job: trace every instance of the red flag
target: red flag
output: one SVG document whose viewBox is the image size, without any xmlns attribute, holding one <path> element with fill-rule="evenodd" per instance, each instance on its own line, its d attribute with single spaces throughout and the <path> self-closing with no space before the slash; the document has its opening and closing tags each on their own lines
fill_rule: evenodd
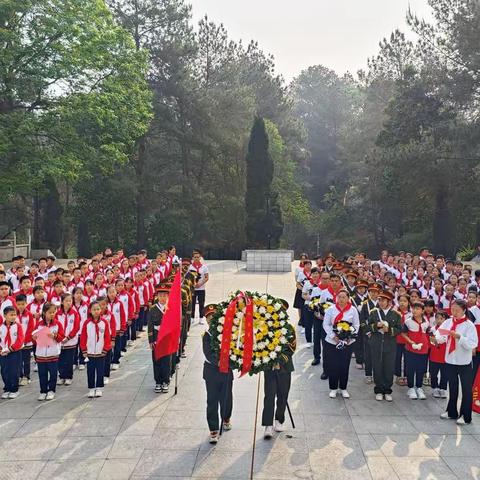
<svg viewBox="0 0 480 480">
<path fill-rule="evenodd" d="M 477 374 L 474 380 L 473 389 L 473 401 L 472 410 L 475 412 L 480 414 L 480 369 L 478 369 Z M 477 355 L 480 354 L 477 351 Z"/>
<path fill-rule="evenodd" d="M 181 332 L 182 307 L 181 302 L 181 276 L 179 270 L 176 274 L 170 292 L 166 310 L 163 316 L 155 347 L 155 357 L 157 360 L 161 358 L 172 354 L 178 352 Z"/>
</svg>

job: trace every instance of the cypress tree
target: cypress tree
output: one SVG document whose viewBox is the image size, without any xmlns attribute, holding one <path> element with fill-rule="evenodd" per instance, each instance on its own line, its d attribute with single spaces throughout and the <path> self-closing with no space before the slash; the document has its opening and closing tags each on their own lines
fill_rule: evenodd
<svg viewBox="0 0 480 480">
<path fill-rule="evenodd" d="M 246 236 L 248 247 L 253 248 L 277 248 L 283 231 L 283 224 L 280 206 L 278 202 L 278 194 L 272 191 L 272 184 L 274 169 L 274 164 L 269 151 L 269 141 L 263 118 L 257 117 L 252 127 L 246 160 L 247 166 L 246 209 L 247 216 L 246 227 Z"/>
</svg>

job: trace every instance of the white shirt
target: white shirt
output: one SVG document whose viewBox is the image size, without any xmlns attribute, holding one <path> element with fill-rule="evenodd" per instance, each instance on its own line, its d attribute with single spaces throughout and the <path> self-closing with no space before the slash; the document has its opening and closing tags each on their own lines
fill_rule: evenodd
<svg viewBox="0 0 480 480">
<path fill-rule="evenodd" d="M 192 265 L 190 265 L 189 270 L 190 271 L 195 271 L 199 274 L 198 275 L 196 282 L 201 284 L 200 286 L 195 288 L 195 290 L 200 291 L 205 290 L 205 284 L 202 283 L 205 281 L 205 277 L 209 272 L 208 268 L 205 264 L 201 263 L 203 264 L 198 268 L 198 270 Z"/>
<path fill-rule="evenodd" d="M 478 344 L 478 338 L 477 331 L 474 324 L 469 320 L 467 320 L 457 326 L 456 331 L 461 335 L 460 339 L 456 340 L 456 348 L 450 353 L 449 351 L 450 345 L 453 340 L 451 336 L 442 336 L 437 330 L 435 333 L 435 337 L 438 343 L 447 343 L 445 360 L 447 364 L 456 365 L 467 365 L 471 363 L 473 350 L 477 348 Z M 451 330 L 453 325 L 453 319 L 449 318 L 441 325 L 440 329 Z"/>
<path fill-rule="evenodd" d="M 302 291 L 302 295 L 307 295 L 311 298 L 305 299 L 305 303 L 307 306 L 310 304 L 310 300 L 321 296 L 322 292 L 318 285 L 314 285 L 308 280 L 307 279 L 303 285 Z"/>
<path fill-rule="evenodd" d="M 326 310 L 323 322 L 323 327 L 326 334 L 326 341 L 331 344 L 336 345 L 334 339 L 336 335 L 333 329 L 335 319 L 340 312 L 334 304 Z M 343 314 L 343 320 L 351 324 L 355 329 L 355 333 L 358 333 L 359 329 L 359 317 L 357 309 L 353 305 L 350 309 Z M 352 339 L 346 343 L 351 344 L 356 341 Z"/>
</svg>

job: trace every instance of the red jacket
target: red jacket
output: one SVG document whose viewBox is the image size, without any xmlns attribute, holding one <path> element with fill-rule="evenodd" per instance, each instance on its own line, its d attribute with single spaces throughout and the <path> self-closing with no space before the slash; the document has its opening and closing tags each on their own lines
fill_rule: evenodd
<svg viewBox="0 0 480 480">
<path fill-rule="evenodd" d="M 18 319 L 22 326 L 23 331 L 24 335 L 24 348 L 30 348 L 33 346 L 32 337 L 32 332 L 35 330 L 37 321 L 36 323 L 35 319 L 32 313 L 26 308 L 22 314 L 18 313 Z"/>
<path fill-rule="evenodd" d="M 91 317 L 88 318 L 84 324 L 80 337 L 80 347 L 83 353 L 88 355 L 90 357 L 103 357 L 111 348 L 111 344 L 110 325 L 107 319 L 102 316 L 97 322 Z"/>
<path fill-rule="evenodd" d="M 4 321 L 0 326 L 0 349 L 8 348 L 10 352 L 14 352 L 22 349 L 24 341 L 24 334 L 23 329 L 21 324 L 18 320 L 13 323 L 8 325 Z"/>
<path fill-rule="evenodd" d="M 61 323 L 64 331 L 64 337 L 67 341 L 62 345 L 62 348 L 65 349 L 75 348 L 78 342 L 78 337 L 80 326 L 80 317 L 76 308 L 72 306 L 68 312 L 64 311 L 63 307 L 57 311 L 55 319 Z"/>
</svg>

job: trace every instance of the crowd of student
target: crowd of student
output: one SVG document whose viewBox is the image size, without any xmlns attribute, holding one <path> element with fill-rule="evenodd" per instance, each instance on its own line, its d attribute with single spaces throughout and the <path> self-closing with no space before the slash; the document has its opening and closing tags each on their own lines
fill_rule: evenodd
<svg viewBox="0 0 480 480">
<path fill-rule="evenodd" d="M 87 369 L 88 397 L 102 397 L 102 387 L 109 381 L 111 372 L 119 368 L 122 356 L 148 326 L 149 343 L 153 351 L 169 291 L 168 278 L 180 263 L 174 246 L 157 254 L 155 259 L 150 261 L 145 250 L 126 257 L 123 250 L 112 251 L 108 249 L 88 260 L 84 258 L 68 262 L 66 268 L 57 268 L 54 257 L 42 258 L 28 266 L 23 256 L 13 257 L 11 266 L 7 271 L 0 264 L 0 364 L 4 390 L 1 399 L 13 399 L 17 397 L 19 388 L 30 384 L 32 359 L 34 371 L 38 371 L 40 387 L 39 401 L 54 399 L 57 385 L 71 386 L 75 369 Z M 170 357 L 157 362 L 153 357 L 156 393 L 167 393 L 172 372 Z M 201 290 L 208 279 L 208 270 L 199 260 L 188 267 L 196 271 L 200 279 L 196 286 Z M 199 292 L 197 300 L 204 302 L 204 293 Z"/>
<path fill-rule="evenodd" d="M 413 400 L 426 398 L 425 386 L 431 386 L 433 397 L 449 399 L 447 409 L 441 418 L 457 420 L 460 425 L 472 422 L 472 386 L 480 365 L 480 350 L 478 346 L 480 334 L 480 270 L 472 271 L 471 266 L 431 254 L 425 247 L 416 255 L 404 252 L 394 255 L 385 250 L 378 261 L 371 261 L 362 252 L 338 262 L 332 254 L 310 260 L 307 255 L 302 255 L 301 262 L 295 273 L 296 290 L 294 306 L 299 311 L 299 323 L 304 331 L 308 348 L 313 346 L 313 365 L 323 364 L 321 379 L 329 381 L 331 399 L 339 393 L 345 398 L 351 397 L 347 389 L 350 363 L 354 355 L 357 369 L 364 369 L 366 384 L 374 384 L 374 394 L 377 401 L 392 401 L 394 377 L 398 386 L 408 386 L 407 397 Z M 350 325 L 354 333 L 343 342 L 339 339 L 337 326 L 340 322 Z M 461 383 L 462 401 L 458 411 L 459 382 Z"/>
</svg>

